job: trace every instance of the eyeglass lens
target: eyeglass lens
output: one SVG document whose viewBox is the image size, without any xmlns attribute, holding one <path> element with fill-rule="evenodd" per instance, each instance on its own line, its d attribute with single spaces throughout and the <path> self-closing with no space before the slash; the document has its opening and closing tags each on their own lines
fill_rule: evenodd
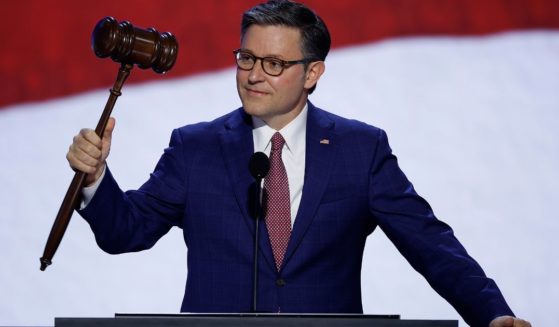
<svg viewBox="0 0 559 327">
<path fill-rule="evenodd" d="M 262 69 L 268 74 L 274 76 L 280 75 L 282 73 L 285 66 L 281 60 L 270 57 L 260 58 L 248 53 L 240 52 L 236 52 L 236 58 L 237 64 L 240 69 L 247 70 L 252 70 L 258 58 L 261 60 Z"/>
</svg>

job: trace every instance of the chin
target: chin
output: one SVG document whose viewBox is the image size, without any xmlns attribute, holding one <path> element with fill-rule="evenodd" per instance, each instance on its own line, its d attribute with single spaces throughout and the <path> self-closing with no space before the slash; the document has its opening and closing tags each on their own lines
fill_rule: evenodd
<svg viewBox="0 0 559 327">
<path fill-rule="evenodd" d="M 257 106 L 252 105 L 248 104 L 243 104 L 243 108 L 246 113 L 252 116 L 259 117 L 260 117 L 264 114 L 264 110 L 263 110 Z"/>
<path fill-rule="evenodd" d="M 263 103 L 260 101 L 256 101 L 248 99 L 244 98 L 246 99 L 241 99 L 245 112 L 253 116 L 257 117 L 263 114 L 268 106 Z"/>
</svg>

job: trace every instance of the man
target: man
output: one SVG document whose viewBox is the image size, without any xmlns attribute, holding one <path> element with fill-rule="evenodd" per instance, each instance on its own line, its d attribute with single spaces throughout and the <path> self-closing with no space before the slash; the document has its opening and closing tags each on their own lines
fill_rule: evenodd
<svg viewBox="0 0 559 327">
<path fill-rule="evenodd" d="M 248 10 L 243 16 L 240 48 L 234 52 L 237 65 L 237 88 L 243 107 L 213 121 L 182 127 L 173 131 L 170 143 L 150 178 L 139 190 L 122 193 L 105 162 L 109 152 L 114 122 L 111 118 L 102 140 L 90 129 L 84 129 L 75 137 L 67 156 L 71 167 L 88 173 L 81 214 L 91 226 L 100 247 L 111 254 L 148 249 L 174 225 L 182 228 L 188 251 L 188 277 L 181 311 L 198 312 L 249 312 L 251 307 L 254 220 L 249 209 L 249 190 L 254 181 L 246 167 L 253 152 L 262 151 L 270 156 L 270 172 L 264 183 L 265 224 L 260 225 L 258 311 L 270 312 L 362 313 L 360 278 L 362 258 L 366 238 L 378 225 L 417 271 L 422 274 L 436 291 L 454 306 L 468 324 L 475 326 L 531 326 L 528 322 L 515 318 L 495 283 L 488 278 L 455 238 L 450 227 L 435 218 L 427 202 L 417 195 L 411 184 L 400 170 L 388 144 L 386 134 L 378 128 L 339 117 L 316 107 L 307 100 L 325 70 L 324 62 L 330 47 L 330 37 L 324 22 L 305 6 L 287 1 L 271 1 Z"/>
</svg>

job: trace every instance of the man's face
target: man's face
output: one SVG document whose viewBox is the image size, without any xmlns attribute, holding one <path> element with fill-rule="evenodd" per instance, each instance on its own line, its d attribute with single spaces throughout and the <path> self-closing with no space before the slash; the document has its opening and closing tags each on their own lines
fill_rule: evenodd
<svg viewBox="0 0 559 327">
<path fill-rule="evenodd" d="M 248 71 L 237 69 L 236 79 L 238 92 L 245 111 L 249 114 L 263 120 L 271 127 L 278 130 L 287 124 L 296 117 L 305 105 L 309 88 L 315 83 L 309 86 L 310 82 L 302 64 L 287 66 L 280 76 L 271 76 L 264 72 L 261 64 L 261 60 L 257 60 L 252 70 Z M 304 59 L 300 47 L 300 31 L 294 28 L 282 26 L 268 26 L 252 25 L 247 30 L 242 40 L 241 49 L 259 57 L 275 57 L 287 61 Z"/>
</svg>

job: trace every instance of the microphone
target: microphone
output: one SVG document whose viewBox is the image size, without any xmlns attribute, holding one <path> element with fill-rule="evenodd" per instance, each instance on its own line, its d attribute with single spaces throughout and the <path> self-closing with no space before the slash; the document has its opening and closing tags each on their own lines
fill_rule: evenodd
<svg viewBox="0 0 559 327">
<path fill-rule="evenodd" d="M 261 181 L 267 174 L 270 167 L 270 163 L 268 157 L 262 152 L 256 152 L 251 157 L 249 161 L 249 171 L 255 180 L 256 192 L 253 193 L 255 197 L 254 204 L 255 227 L 254 236 L 254 261 L 253 284 L 253 312 L 257 313 L 257 301 L 258 279 L 258 256 L 259 234 L 259 221 L 262 214 L 261 206 L 262 194 Z"/>
<path fill-rule="evenodd" d="M 251 157 L 249 163 L 249 170 L 252 176 L 257 180 L 262 179 L 266 176 L 268 172 L 270 167 L 270 163 L 268 157 L 262 152 L 255 152 Z"/>
</svg>

